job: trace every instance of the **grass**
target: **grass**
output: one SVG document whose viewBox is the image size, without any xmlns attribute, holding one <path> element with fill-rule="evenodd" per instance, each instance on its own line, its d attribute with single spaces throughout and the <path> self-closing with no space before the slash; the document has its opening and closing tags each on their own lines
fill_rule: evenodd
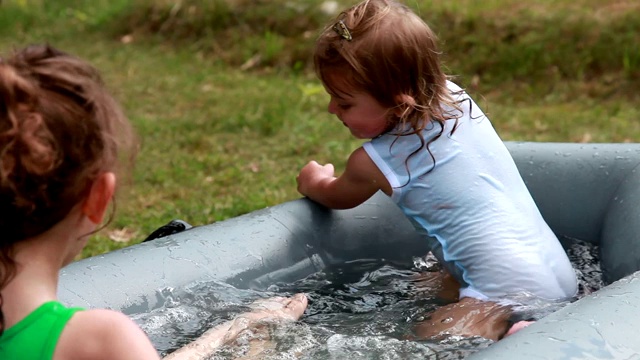
<svg viewBox="0 0 640 360">
<path fill-rule="evenodd" d="M 47 42 L 87 59 L 101 69 L 106 80 L 124 106 L 140 136 L 142 146 L 131 186 L 121 188 L 114 220 L 89 243 L 82 256 L 91 256 L 137 243 L 156 228 L 177 217 L 197 226 L 210 223 L 297 198 L 295 179 L 297 172 L 309 159 L 334 163 L 339 171 L 351 150 L 359 145 L 326 111 L 327 97 L 310 69 L 309 58 L 316 32 L 329 18 L 319 0 L 294 2 L 281 0 L 96 0 L 89 2 L 77 0 L 5 0 L 0 6 L 0 47 L 5 50 L 35 42 Z M 537 1 L 535 5 L 509 0 L 474 1 L 414 0 L 406 2 L 430 23 L 442 39 L 446 67 L 481 105 L 504 140 L 567 142 L 637 142 L 640 138 L 640 22 L 640 5 L 630 1 L 558 0 Z M 340 1 L 339 9 L 352 3 Z"/>
</svg>

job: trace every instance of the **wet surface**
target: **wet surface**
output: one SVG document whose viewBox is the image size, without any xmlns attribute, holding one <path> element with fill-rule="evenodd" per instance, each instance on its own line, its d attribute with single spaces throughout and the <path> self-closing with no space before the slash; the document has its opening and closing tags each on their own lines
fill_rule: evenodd
<svg viewBox="0 0 640 360">
<path fill-rule="evenodd" d="M 231 359 L 249 355 L 252 351 L 249 346 L 252 340 L 270 338 L 269 344 L 261 346 L 258 359 L 462 359 L 494 342 L 479 337 L 467 338 L 451 336 L 429 341 L 412 340 L 412 326 L 430 312 L 443 304 L 443 300 L 436 295 L 438 288 L 435 282 L 424 281 L 426 275 L 439 272 L 439 266 L 433 257 L 408 259 L 407 263 L 393 263 L 382 260 L 360 260 L 327 269 L 295 282 L 274 284 L 265 291 L 239 289 L 221 283 L 201 283 L 179 292 L 166 288 L 159 292 L 164 299 L 165 306 L 150 313 L 137 315 L 133 318 L 142 326 L 162 354 L 168 353 L 195 338 L 207 329 L 248 310 L 248 304 L 259 298 L 305 292 L 309 299 L 309 306 L 300 322 L 269 325 L 257 332 L 247 331 L 235 342 L 223 347 L 211 359 Z M 575 240 L 563 241 L 579 279 L 580 298 L 604 286 L 598 260 L 598 249 L 593 245 Z M 542 317 L 567 304 L 551 303 L 522 296 L 520 300 L 523 312 Z"/>
</svg>

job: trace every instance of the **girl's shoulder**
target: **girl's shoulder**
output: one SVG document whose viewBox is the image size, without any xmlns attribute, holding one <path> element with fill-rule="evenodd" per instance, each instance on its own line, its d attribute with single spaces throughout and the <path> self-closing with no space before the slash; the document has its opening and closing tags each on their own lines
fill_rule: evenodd
<svg viewBox="0 0 640 360">
<path fill-rule="evenodd" d="M 53 360 L 64 359 L 159 359 L 158 353 L 140 327 L 131 319 L 121 312 L 105 309 L 91 309 L 77 312 L 67 324 L 60 337 Z"/>
<path fill-rule="evenodd" d="M 466 91 L 466 90 L 450 80 L 446 80 L 446 86 L 448 91 L 452 98 L 456 101 L 460 101 L 470 97 L 469 96 Z"/>
<path fill-rule="evenodd" d="M 446 84 L 447 88 L 450 92 L 464 92 L 464 90 L 457 84 L 450 80 L 446 80 Z"/>
</svg>

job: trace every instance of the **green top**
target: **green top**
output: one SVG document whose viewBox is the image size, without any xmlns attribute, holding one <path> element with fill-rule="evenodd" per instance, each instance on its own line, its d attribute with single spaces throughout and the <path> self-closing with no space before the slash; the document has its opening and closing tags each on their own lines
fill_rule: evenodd
<svg viewBox="0 0 640 360">
<path fill-rule="evenodd" d="M 0 359 L 33 360 L 51 360 L 61 333 L 69 320 L 76 312 L 82 310 L 81 308 L 68 308 L 57 301 L 51 301 L 43 304 L 13 326 L 5 330 L 0 337 Z"/>
</svg>

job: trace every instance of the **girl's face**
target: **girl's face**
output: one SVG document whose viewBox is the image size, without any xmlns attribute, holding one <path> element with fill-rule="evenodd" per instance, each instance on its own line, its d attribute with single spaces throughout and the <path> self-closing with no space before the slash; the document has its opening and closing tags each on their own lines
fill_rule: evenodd
<svg viewBox="0 0 640 360">
<path fill-rule="evenodd" d="M 353 136 L 360 139 L 372 139 L 388 131 L 391 125 L 390 116 L 392 114 L 391 109 L 383 106 L 369 94 L 364 92 L 356 92 L 337 94 L 333 93 L 327 89 L 331 97 L 328 107 L 328 111 L 332 114 L 336 115 L 341 122 L 350 130 Z"/>
</svg>

